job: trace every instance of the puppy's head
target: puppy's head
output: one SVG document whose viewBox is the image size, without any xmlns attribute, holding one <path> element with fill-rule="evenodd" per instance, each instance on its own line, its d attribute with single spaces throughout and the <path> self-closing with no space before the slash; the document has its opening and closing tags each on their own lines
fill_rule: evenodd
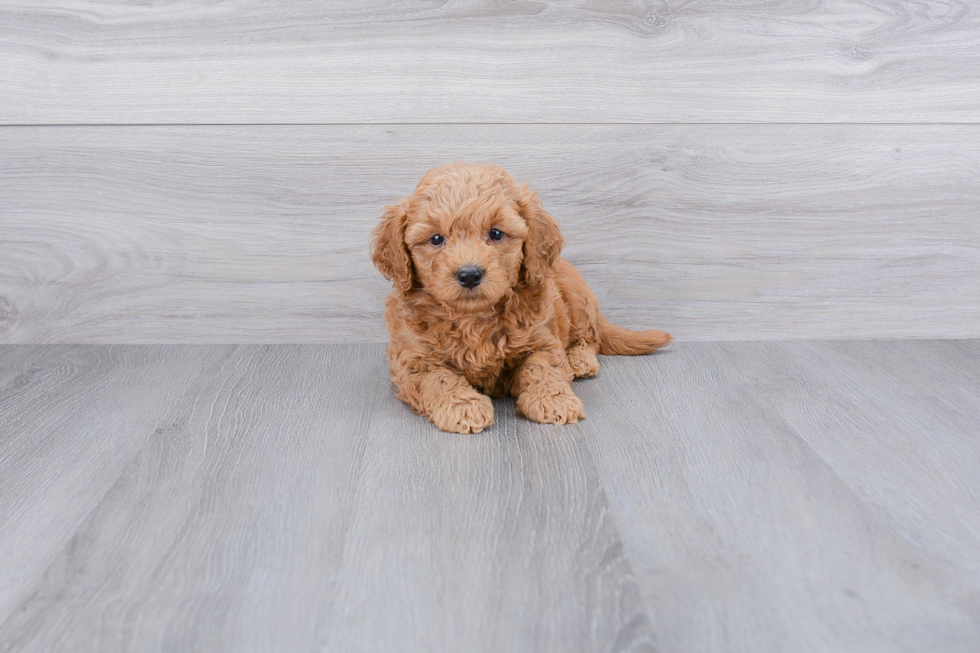
<svg viewBox="0 0 980 653">
<path fill-rule="evenodd" d="M 496 303 L 511 289 L 521 284 L 533 285 L 541 283 L 559 255 L 563 243 L 557 224 L 543 209 L 536 193 L 525 186 L 516 186 L 511 176 L 499 166 L 457 163 L 431 169 L 422 179 L 413 195 L 388 207 L 372 238 L 372 258 L 376 267 L 404 293 L 419 286 L 443 304 L 462 311 L 480 311 Z"/>
</svg>

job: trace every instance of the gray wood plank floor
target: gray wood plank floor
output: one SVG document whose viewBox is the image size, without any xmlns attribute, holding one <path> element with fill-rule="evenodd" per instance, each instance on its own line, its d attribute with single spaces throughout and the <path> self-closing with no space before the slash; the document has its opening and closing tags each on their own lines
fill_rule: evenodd
<svg viewBox="0 0 980 653">
<path fill-rule="evenodd" d="M 0 478 L 16 486 L 42 483 L 62 466 L 99 470 L 97 450 L 111 449 L 126 463 L 105 465 L 100 474 L 116 473 L 114 483 L 62 488 L 64 507 L 34 491 L 6 497 L 0 524 L 0 549 L 26 561 L 12 579 L 0 578 L 8 596 L 0 613 L 0 650 L 344 651 L 653 650 L 646 614 L 581 437 L 524 422 L 503 410 L 493 437 L 461 438 L 435 431 L 392 397 L 382 347 L 202 347 L 179 350 L 204 369 L 145 370 L 165 388 L 136 386 L 119 404 L 129 407 L 132 428 L 103 429 L 99 413 L 78 413 L 75 400 L 87 402 L 87 376 L 60 374 L 60 395 L 40 404 L 30 376 L 4 387 L 2 450 L 23 439 L 22 430 L 48 438 L 14 448 L 24 459 L 35 453 L 55 469 L 37 470 L 5 456 Z M 48 358 L 162 358 L 158 348 L 13 349 L 4 350 L 4 363 L 32 370 L 40 380 L 57 374 Z M 75 508 L 77 494 L 98 496 L 85 513 Z M 124 370 L 117 371 L 118 385 L 130 386 Z M 79 457 L 85 438 L 93 452 Z"/>
<path fill-rule="evenodd" d="M 428 167 L 456 159 L 499 162 L 536 188 L 565 231 L 567 258 L 579 267 L 612 319 L 632 326 L 664 328 L 685 339 L 980 337 L 980 125 L 641 125 L 464 125 L 456 126 L 245 126 L 0 128 L 0 341 L 26 343 L 357 342 L 386 340 L 381 312 L 389 286 L 369 264 L 367 240 L 385 205 L 409 193 Z"/>
<path fill-rule="evenodd" d="M 640 366 L 627 359 L 607 360 L 601 377 L 578 390 L 590 412 L 583 429 L 651 616 L 652 628 L 665 650 L 896 651 L 977 651 L 980 637 L 980 378 L 957 348 L 980 351 L 980 342 L 860 342 L 730 343 L 681 345 Z"/>
<path fill-rule="evenodd" d="M 908 4 L 883 0 L 815 0 L 811 2 L 617 1 L 399 2 L 395 0 L 320 2 L 122 2 L 2 0 L 0 10 L 0 122 L 10 124 L 107 123 L 622 122 L 980 122 L 980 16 L 974 3 L 930 0 Z"/>
<path fill-rule="evenodd" d="M 498 402 L 497 423 L 478 437 L 439 433 L 394 398 L 380 345 L 181 346 L 0 346 L 0 575 L 0 651 L 628 651 L 976 651 L 980 631 L 980 341 L 802 341 L 776 343 L 680 343 L 651 357 L 604 359 L 599 378 L 575 383 L 590 417 L 574 427 L 544 427 L 514 417 L 512 400 Z"/>
</svg>

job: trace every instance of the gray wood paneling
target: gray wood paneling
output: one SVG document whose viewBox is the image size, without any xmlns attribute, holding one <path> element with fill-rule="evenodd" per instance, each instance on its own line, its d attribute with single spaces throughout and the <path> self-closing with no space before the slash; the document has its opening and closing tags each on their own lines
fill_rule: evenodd
<svg viewBox="0 0 980 653">
<path fill-rule="evenodd" d="M 140 376 L 158 383 L 155 393 L 180 399 L 163 402 L 143 383 L 118 396 L 117 418 L 89 405 L 92 392 L 86 371 L 56 366 L 58 348 L 0 348 L 0 360 L 34 368 L 37 378 L 66 377 L 55 400 L 39 404 L 29 384 L 2 385 L 3 406 L 16 415 L 34 410 L 34 439 L 19 446 L 23 458 L 45 460 L 50 468 L 76 465 L 113 480 L 73 485 L 60 478 L 57 492 L 0 493 L 0 550 L 28 567 L 44 570 L 28 583 L 9 583 L 23 574 L 17 565 L 0 565 L 0 586 L 8 597 L 0 614 L 0 651 L 498 651 L 653 651 L 648 621 L 581 436 L 516 419 L 513 402 L 498 402 L 497 423 L 480 437 L 440 433 L 394 398 L 382 346 L 278 346 L 229 348 L 87 347 L 71 351 L 80 358 L 141 357 L 148 361 Z M 96 440 L 86 461 L 75 461 L 79 439 L 103 429 L 112 436 L 119 420 L 135 427 L 130 444 L 109 436 Z M 0 456 L 0 483 L 40 481 L 11 457 Z M 34 540 L 33 533 L 45 522 L 66 531 L 53 555 Z M 187 385 L 184 358 L 206 368 L 206 384 Z M 101 498 L 83 515 L 73 506 L 98 485 Z M 116 388 L 130 388 L 132 373 L 119 368 L 108 373 Z M 18 423 L 0 420 L 0 442 L 19 435 Z M 156 363 L 181 352 L 170 374 Z M 126 464 L 117 464 L 116 448 L 127 450 Z"/>
<path fill-rule="evenodd" d="M 855 0 L 800 2 L 654 1 L 580 2 L 519 0 L 515 2 L 280 2 L 136 3 L 69 0 L 42 3 L 6 0 L 0 5 L 0 122 L 8 124 L 68 123 L 653 122 L 975 122 L 980 120 L 980 15 L 972 3 L 928 1 L 913 3 Z"/>
<path fill-rule="evenodd" d="M 576 386 L 590 414 L 581 426 L 643 595 L 661 651 L 975 651 L 980 638 L 980 470 L 978 375 L 960 350 L 978 355 L 980 342 L 686 343 L 645 359 L 603 358 L 599 377 Z"/>
<path fill-rule="evenodd" d="M 385 204 L 409 193 L 426 168 L 455 159 L 499 162 L 538 189 L 567 236 L 566 256 L 596 289 L 607 315 L 629 326 L 667 328 L 683 339 L 729 339 L 871 337 L 980 337 L 980 125 L 694 125 L 687 126 L 463 125 L 455 126 L 7 127 L 0 130 L 0 340 L 7 342 L 169 342 L 382 341 L 385 337 L 381 312 L 388 286 L 367 260 L 367 237 Z"/>
</svg>

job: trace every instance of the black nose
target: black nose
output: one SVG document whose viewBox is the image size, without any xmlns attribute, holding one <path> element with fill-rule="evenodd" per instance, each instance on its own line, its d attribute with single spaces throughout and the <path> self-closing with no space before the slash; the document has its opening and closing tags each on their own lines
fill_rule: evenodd
<svg viewBox="0 0 980 653">
<path fill-rule="evenodd" d="M 471 289 L 479 285 L 482 279 L 484 272 L 482 269 L 476 266 L 465 266 L 457 270 L 456 277 L 461 286 Z"/>
</svg>

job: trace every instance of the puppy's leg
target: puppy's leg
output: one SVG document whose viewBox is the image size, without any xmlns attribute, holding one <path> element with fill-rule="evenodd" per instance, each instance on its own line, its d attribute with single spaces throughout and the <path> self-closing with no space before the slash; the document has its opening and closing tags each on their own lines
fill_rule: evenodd
<svg viewBox="0 0 980 653">
<path fill-rule="evenodd" d="M 574 423 L 585 417 L 584 407 L 581 401 L 572 391 L 570 383 L 573 376 L 564 352 L 560 348 L 535 352 L 527 358 L 516 372 L 512 392 L 517 398 L 517 408 L 520 413 L 536 422 L 557 424 Z"/>
<path fill-rule="evenodd" d="M 570 366 L 576 378 L 590 377 L 595 375 L 599 370 L 600 366 L 596 354 L 596 348 L 592 345 L 579 341 L 571 345 L 566 351 L 566 355 Z"/>
<path fill-rule="evenodd" d="M 399 387 L 399 398 L 406 402 L 418 413 L 426 416 L 441 430 L 459 433 L 477 433 L 493 423 L 493 407 L 490 398 L 478 392 L 460 375 L 446 368 L 436 368 L 427 371 L 410 374 L 396 382 Z"/>
</svg>

